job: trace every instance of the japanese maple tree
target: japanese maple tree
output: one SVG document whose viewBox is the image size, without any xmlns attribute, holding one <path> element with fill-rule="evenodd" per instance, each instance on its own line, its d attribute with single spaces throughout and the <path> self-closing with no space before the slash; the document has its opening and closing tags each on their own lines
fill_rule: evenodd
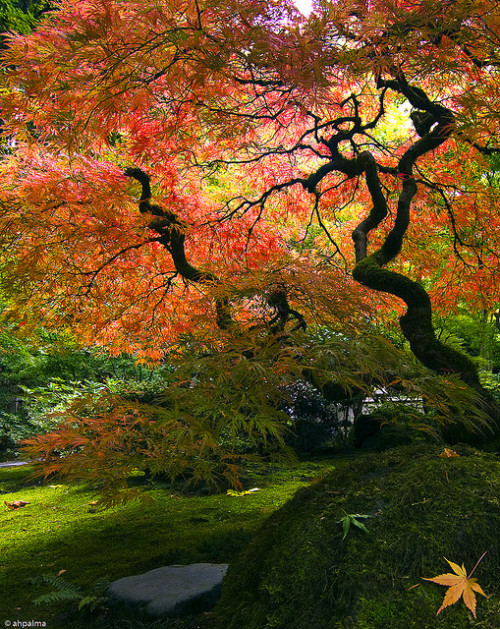
<svg viewBox="0 0 500 629">
<path fill-rule="evenodd" d="M 302 329 L 311 323 L 360 322 L 381 303 L 399 310 L 402 331 L 420 362 L 440 375 L 454 374 L 478 393 L 478 406 L 488 413 L 498 431 L 499 408 L 480 384 L 476 366 L 466 356 L 437 340 L 432 323 L 431 295 L 438 307 L 450 308 L 463 301 L 472 309 L 494 309 L 498 302 L 498 187 L 495 182 L 499 101 L 499 8 L 491 0 L 318 0 L 306 19 L 286 0 L 161 0 L 63 0 L 30 36 L 11 36 L 4 57 L 5 76 L 1 107 L 8 149 L 1 163 L 3 289 L 14 296 L 17 317 L 77 328 L 82 338 L 157 359 L 186 331 L 235 338 L 242 329 L 261 327 L 273 333 Z"/>
</svg>

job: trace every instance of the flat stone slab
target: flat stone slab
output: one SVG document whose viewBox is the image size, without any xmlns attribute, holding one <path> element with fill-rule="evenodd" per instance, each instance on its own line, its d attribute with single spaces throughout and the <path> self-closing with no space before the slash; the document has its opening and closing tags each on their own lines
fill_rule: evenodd
<svg viewBox="0 0 500 629">
<path fill-rule="evenodd" d="M 140 575 L 125 577 L 111 583 L 108 592 L 112 600 L 130 607 L 135 607 L 155 617 L 177 616 L 205 611 L 211 608 L 219 598 L 222 581 L 229 564 L 198 563 L 187 565 L 174 565 L 155 569 Z"/>
</svg>

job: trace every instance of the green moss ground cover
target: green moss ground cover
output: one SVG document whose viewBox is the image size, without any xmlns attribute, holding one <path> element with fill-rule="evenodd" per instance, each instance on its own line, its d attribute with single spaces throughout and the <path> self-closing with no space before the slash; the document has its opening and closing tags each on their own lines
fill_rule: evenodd
<svg viewBox="0 0 500 629">
<path fill-rule="evenodd" d="M 111 626 L 127 627 L 127 621 L 85 615 L 72 613 L 76 605 L 58 604 L 35 606 L 32 600 L 53 589 L 48 585 L 32 584 L 31 580 L 45 574 L 55 575 L 64 569 L 63 578 L 87 592 L 97 580 L 104 576 L 111 580 L 174 563 L 211 562 L 229 562 L 245 545 L 260 523 L 324 468 L 332 465 L 332 460 L 325 459 L 317 461 L 305 461 L 290 467 L 255 466 L 244 479 L 245 488 L 260 487 L 260 491 L 240 497 L 233 497 L 226 494 L 202 495 L 183 493 L 167 484 L 149 483 L 138 477 L 136 483 L 143 496 L 154 500 L 145 502 L 133 501 L 122 506 L 102 511 L 90 503 L 95 499 L 95 490 L 87 485 L 67 485 L 51 480 L 45 485 L 30 480 L 28 467 L 0 468 L 0 627 L 7 621 L 44 621 L 52 629 Z M 208 625 L 211 617 L 202 615 L 191 619 L 167 621 L 153 626 L 189 629 Z M 16 511 L 9 510 L 3 503 L 24 500 L 31 504 Z M 151 623 L 135 621 L 130 627 L 148 627 Z"/>
<path fill-rule="evenodd" d="M 319 481 L 299 491 L 292 500 L 268 519 L 239 557 L 231 564 L 215 614 L 217 629 L 435 629 L 500 629 L 500 462 L 498 456 L 459 445 L 455 448 L 462 456 L 455 458 L 441 458 L 439 445 L 404 446 L 382 453 L 365 453 L 354 457 L 348 465 L 338 466 Z M 478 597 L 477 620 L 469 614 L 462 601 L 436 615 L 447 588 L 421 579 L 452 571 L 443 557 L 471 569 L 484 551 L 488 551 L 474 575 L 490 598 Z M 370 515 L 361 521 L 368 528 L 369 534 L 352 525 L 345 538 L 341 520 L 348 514 Z"/>
<path fill-rule="evenodd" d="M 45 621 L 52 628 L 104 627 L 134 629 L 420 629 L 500 629 L 500 458 L 465 446 L 457 446 L 460 458 L 440 459 L 441 448 L 429 444 L 397 448 L 391 451 L 303 461 L 291 467 L 255 466 L 244 479 L 245 488 L 261 487 L 260 491 L 244 496 L 188 494 L 166 484 L 150 483 L 139 477 L 134 481 L 143 495 L 154 501 L 134 502 L 103 511 L 92 505 L 96 490 L 86 485 L 34 484 L 26 468 L 0 469 L 1 508 L 0 513 L 0 627 L 5 620 Z M 75 602 L 35 606 L 32 600 L 52 589 L 48 585 L 33 584 L 30 579 L 64 570 L 63 578 L 87 592 L 104 575 L 109 581 L 173 563 L 231 562 L 221 602 L 214 613 L 154 622 L 143 619 L 128 619 L 111 612 L 93 615 L 77 611 Z M 436 616 L 446 588 L 419 579 L 451 571 L 442 556 L 471 568 L 484 550 L 489 551 L 474 575 L 490 598 L 479 597 L 476 621 L 461 602 Z M 370 531 L 369 535 L 352 526 L 344 540 L 341 519 L 347 513 L 371 515 L 362 521 Z M 31 504 L 15 512 L 3 506 L 4 501 L 27 500 Z"/>
</svg>

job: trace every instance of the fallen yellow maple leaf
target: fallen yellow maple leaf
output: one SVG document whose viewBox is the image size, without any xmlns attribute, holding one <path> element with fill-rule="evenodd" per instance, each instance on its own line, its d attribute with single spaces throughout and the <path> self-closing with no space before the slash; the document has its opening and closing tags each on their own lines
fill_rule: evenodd
<svg viewBox="0 0 500 629">
<path fill-rule="evenodd" d="M 11 510 L 16 510 L 30 504 L 29 502 L 28 502 L 20 500 L 16 501 L 10 502 L 5 501 L 5 505 Z"/>
<path fill-rule="evenodd" d="M 433 578 L 422 578 L 439 584 L 449 586 L 441 606 L 438 610 L 436 616 L 445 608 L 456 603 L 462 596 L 466 606 L 472 613 L 476 619 L 476 597 L 474 591 L 486 597 L 488 595 L 485 594 L 475 578 L 470 578 L 479 563 L 486 553 L 484 553 L 468 577 L 464 564 L 461 567 L 453 562 L 445 559 L 451 567 L 455 574 L 449 573 L 439 575 Z"/>
<path fill-rule="evenodd" d="M 244 495 L 250 494 L 260 490 L 261 489 L 256 487 L 248 490 L 238 491 L 237 491 L 230 489 L 227 490 L 227 495 L 235 497 L 240 497 Z"/>
</svg>

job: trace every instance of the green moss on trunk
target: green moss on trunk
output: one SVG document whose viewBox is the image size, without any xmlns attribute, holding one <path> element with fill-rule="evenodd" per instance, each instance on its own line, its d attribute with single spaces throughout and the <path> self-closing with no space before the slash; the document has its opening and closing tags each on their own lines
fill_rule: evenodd
<svg viewBox="0 0 500 629">
<path fill-rule="evenodd" d="M 401 330 L 410 344 L 412 352 L 428 368 L 440 375 L 455 374 L 478 394 L 478 407 L 491 418 L 491 431 L 497 435 L 500 431 L 500 408 L 492 396 L 481 385 L 476 365 L 467 355 L 442 343 L 436 338 L 432 320 L 432 308 L 429 296 L 421 285 L 407 277 L 381 267 L 386 261 L 381 250 L 359 261 L 353 272 L 354 279 L 360 283 L 373 289 L 397 296 L 406 302 L 407 311 L 400 319 Z M 449 427 L 444 437 L 448 440 L 454 442 L 461 440 L 473 443 L 481 442 L 482 437 L 471 433 L 460 427 Z"/>
</svg>

